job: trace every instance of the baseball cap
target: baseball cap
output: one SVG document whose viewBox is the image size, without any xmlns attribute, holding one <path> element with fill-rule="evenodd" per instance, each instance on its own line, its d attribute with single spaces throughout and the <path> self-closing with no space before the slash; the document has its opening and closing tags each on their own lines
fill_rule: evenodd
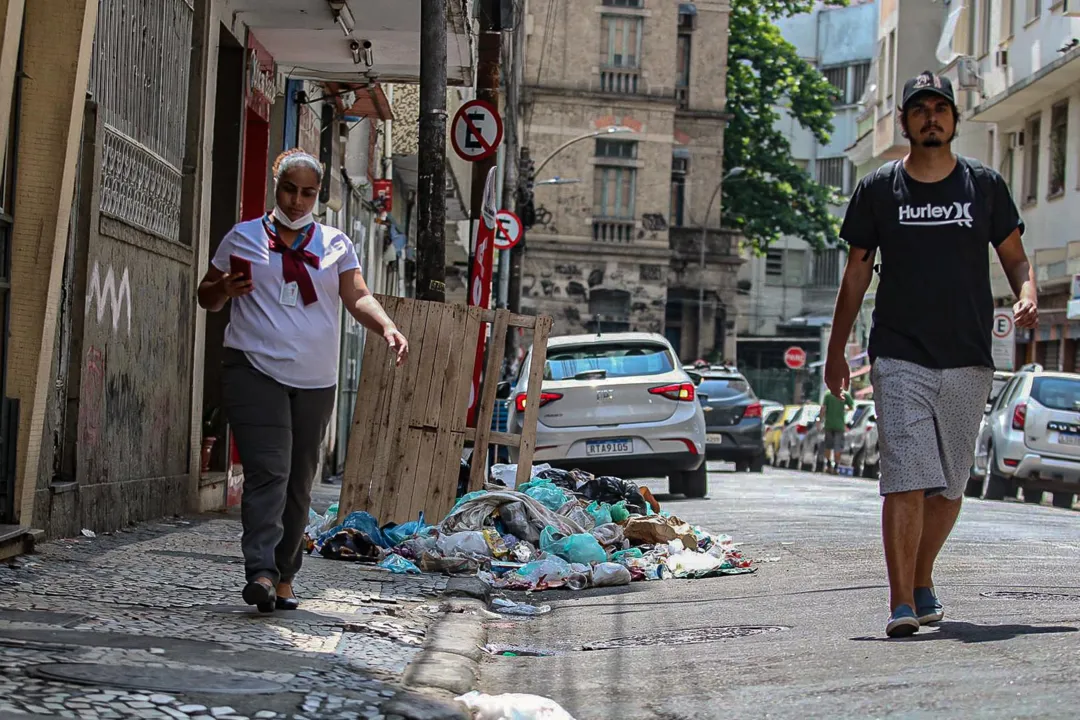
<svg viewBox="0 0 1080 720">
<path fill-rule="evenodd" d="M 948 78 L 937 75 L 929 71 L 924 72 L 909 80 L 904 85 L 901 108 L 906 109 L 913 98 L 917 95 L 924 93 L 931 93 L 943 97 L 955 106 L 956 104 L 954 92 L 951 82 Z"/>
</svg>

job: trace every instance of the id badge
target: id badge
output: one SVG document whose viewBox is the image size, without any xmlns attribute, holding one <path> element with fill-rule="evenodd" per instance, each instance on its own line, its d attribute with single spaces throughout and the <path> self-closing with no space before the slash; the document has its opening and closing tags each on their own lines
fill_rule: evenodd
<svg viewBox="0 0 1080 720">
<path fill-rule="evenodd" d="M 297 303 L 298 293 L 298 284 L 295 282 L 284 283 L 281 289 L 279 302 L 284 306 L 291 307 L 295 307 Z"/>
</svg>

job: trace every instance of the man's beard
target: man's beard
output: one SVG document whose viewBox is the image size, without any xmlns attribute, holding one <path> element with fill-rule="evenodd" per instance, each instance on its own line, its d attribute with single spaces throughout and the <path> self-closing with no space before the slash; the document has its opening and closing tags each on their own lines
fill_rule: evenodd
<svg viewBox="0 0 1080 720">
<path fill-rule="evenodd" d="M 946 142 L 938 137 L 931 137 L 922 141 L 921 145 L 926 148 L 936 148 L 944 146 Z"/>
</svg>

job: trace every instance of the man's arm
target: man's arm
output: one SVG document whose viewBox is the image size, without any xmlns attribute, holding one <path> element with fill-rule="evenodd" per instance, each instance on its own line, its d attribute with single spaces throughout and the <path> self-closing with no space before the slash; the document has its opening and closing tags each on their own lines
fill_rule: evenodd
<svg viewBox="0 0 1080 720">
<path fill-rule="evenodd" d="M 845 354 L 847 342 L 873 276 L 873 251 L 860 248 L 852 247 L 849 253 L 842 282 L 837 296 L 827 354 L 825 380 L 830 390 L 840 398 L 849 385 L 850 372 Z"/>
<path fill-rule="evenodd" d="M 1032 328 L 1038 325 L 1038 290 L 1033 268 L 1028 259 L 1022 243 L 1020 230 L 1016 228 L 996 249 L 997 255 L 1014 293 L 1018 300 L 1014 307 L 1014 320 L 1017 326 L 1023 328 Z"/>
</svg>

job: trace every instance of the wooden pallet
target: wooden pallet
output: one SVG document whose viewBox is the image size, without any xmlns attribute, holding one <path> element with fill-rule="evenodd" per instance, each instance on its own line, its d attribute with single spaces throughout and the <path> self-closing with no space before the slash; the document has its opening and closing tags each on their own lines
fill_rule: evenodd
<svg viewBox="0 0 1080 720">
<path fill-rule="evenodd" d="M 372 333 L 367 336 L 339 503 L 340 518 L 356 510 L 368 511 L 381 523 L 411 521 L 422 511 L 430 523 L 441 519 L 455 503 L 462 452 L 467 441 L 473 442 L 470 490 L 482 488 L 487 473 L 486 458 L 489 445 L 503 445 L 519 449 L 518 482 L 528 480 L 534 452 L 540 390 L 552 318 L 517 315 L 509 312 L 383 296 L 377 298 L 410 342 L 411 354 L 406 365 L 398 369 L 384 341 Z M 533 329 L 533 360 L 529 377 L 523 433 L 493 433 L 491 427 L 508 328 Z M 468 427 L 468 405 L 474 370 L 476 342 L 486 323 L 494 325 L 487 343 L 485 372 L 480 388 L 476 427 Z"/>
</svg>

